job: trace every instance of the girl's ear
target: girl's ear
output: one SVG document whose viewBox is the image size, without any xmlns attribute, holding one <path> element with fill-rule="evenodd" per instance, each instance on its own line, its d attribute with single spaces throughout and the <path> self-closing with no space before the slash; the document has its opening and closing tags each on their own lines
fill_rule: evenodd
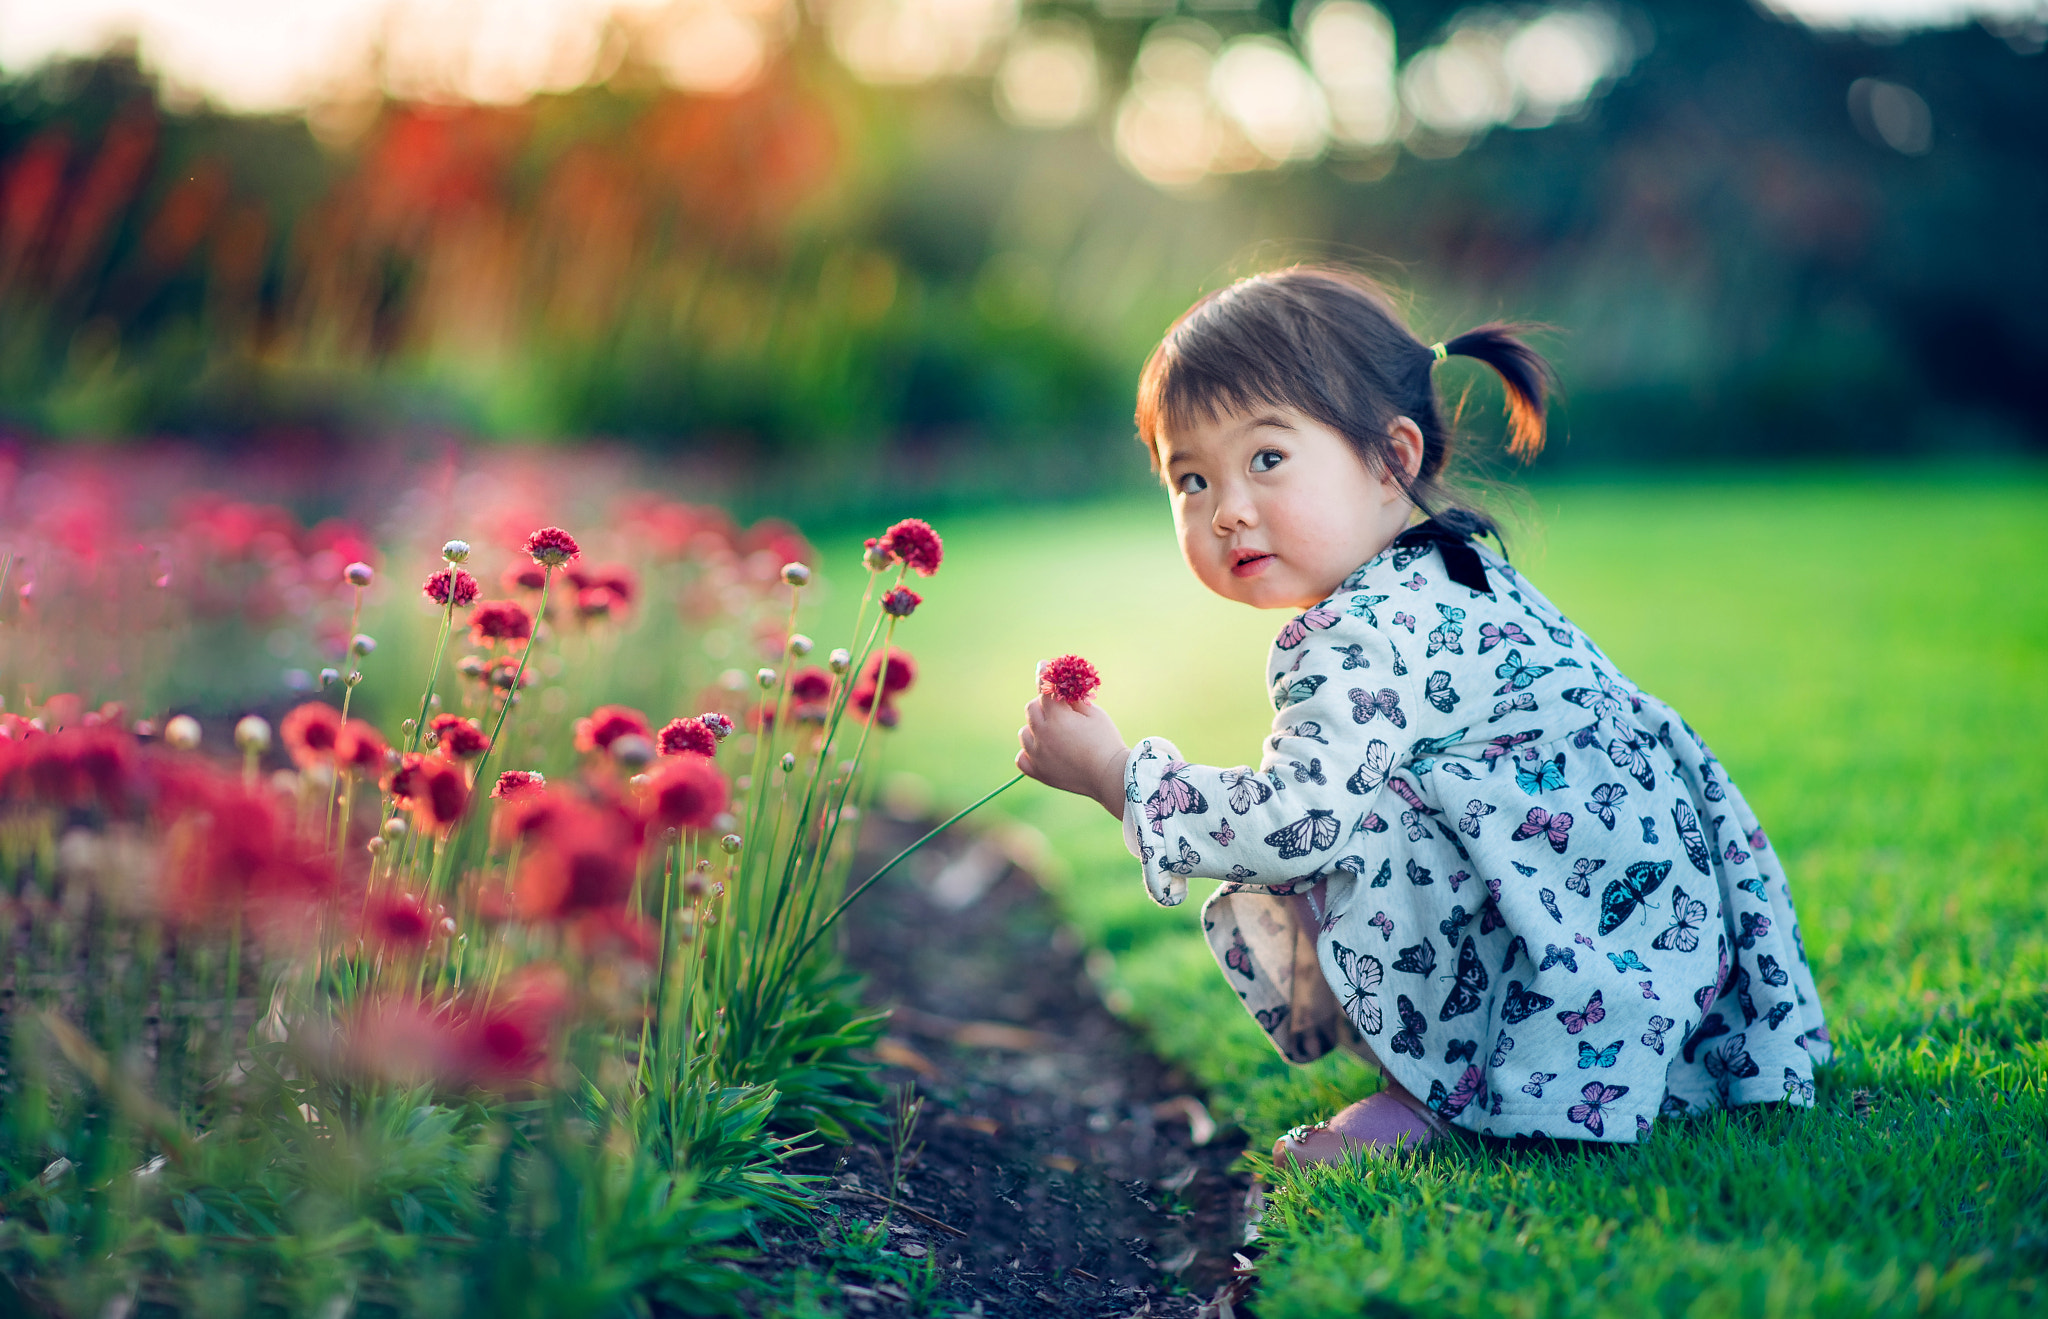
<svg viewBox="0 0 2048 1319">
<path fill-rule="evenodd" d="M 1408 416 L 1398 416 L 1389 428 L 1388 435 L 1395 459 L 1411 480 L 1418 476 L 1425 449 L 1425 441 L 1418 425 Z"/>
</svg>

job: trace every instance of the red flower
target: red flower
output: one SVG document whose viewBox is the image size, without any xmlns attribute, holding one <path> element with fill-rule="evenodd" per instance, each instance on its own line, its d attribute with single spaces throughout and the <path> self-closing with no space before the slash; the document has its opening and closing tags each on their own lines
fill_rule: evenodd
<svg viewBox="0 0 2048 1319">
<path fill-rule="evenodd" d="M 452 602 L 455 607 L 466 607 L 475 603 L 480 594 L 479 584 L 473 576 L 464 569 L 450 567 L 431 575 L 423 585 L 423 593 L 437 605 L 448 605 Z"/>
<path fill-rule="evenodd" d="M 384 785 L 392 796 L 409 802 L 423 825 L 444 828 L 458 821 L 469 805 L 469 785 L 461 769 L 451 761 L 440 756 L 409 752 Z"/>
<path fill-rule="evenodd" d="M 371 938 L 388 946 L 407 948 L 422 948 L 430 939 L 433 929 L 433 917 L 420 899 L 403 893 L 387 893 L 372 901 L 367 912 L 366 931 Z"/>
<path fill-rule="evenodd" d="M 562 969 L 549 963 L 534 963 L 509 976 L 492 1009 L 472 1021 L 469 1032 L 469 1060 L 476 1074 L 483 1080 L 521 1080 L 533 1077 L 546 1061 L 555 1034 L 571 1003 L 568 977 Z"/>
<path fill-rule="evenodd" d="M 590 911 L 577 919 L 570 929 L 571 937 L 586 959 L 594 962 L 598 957 L 613 962 L 621 958 L 651 965 L 656 962 L 659 946 L 658 931 L 645 918 L 622 907 Z"/>
<path fill-rule="evenodd" d="M 322 702 L 309 702 L 293 708 L 280 723 L 280 734 L 286 749 L 295 763 L 303 768 L 334 755 L 342 721 L 338 712 Z"/>
<path fill-rule="evenodd" d="M 507 830 L 524 837 L 527 850 L 519 871 L 514 898 L 518 915 L 527 920 L 553 919 L 623 903 L 631 892 L 639 849 L 628 819 L 617 811 L 599 809 L 560 794 L 534 794 L 516 801 Z"/>
<path fill-rule="evenodd" d="M 575 744 L 578 750 L 585 753 L 608 749 L 620 738 L 629 735 L 652 739 L 652 730 L 645 715 L 628 707 L 608 705 L 596 708 L 589 717 L 576 721 Z"/>
<path fill-rule="evenodd" d="M 889 729 L 897 726 L 900 716 L 887 694 L 883 695 L 878 713 L 876 713 L 876 689 L 873 681 L 864 681 L 853 690 L 851 703 L 858 714 L 864 719 L 870 717 L 882 728 Z"/>
<path fill-rule="evenodd" d="M 488 749 L 489 740 L 472 721 L 457 715 L 444 713 L 433 717 L 429 726 L 437 741 L 438 749 L 442 755 L 458 759 L 465 759 L 482 754 Z"/>
<path fill-rule="evenodd" d="M 490 795 L 494 799 L 515 799 L 538 792 L 545 788 L 545 781 L 542 775 L 536 772 L 516 770 L 502 772 L 496 782 Z"/>
<path fill-rule="evenodd" d="M 929 524 L 922 520 L 913 518 L 900 521 L 885 533 L 884 542 L 893 557 L 900 559 L 921 576 L 932 576 L 940 566 L 943 554 L 941 538 Z"/>
<path fill-rule="evenodd" d="M 700 718 L 677 718 L 661 729 L 657 741 L 660 754 L 669 756 L 692 753 L 709 758 L 715 755 L 718 743 L 718 735 Z"/>
<path fill-rule="evenodd" d="M 570 534 L 558 527 L 544 527 L 532 533 L 524 544 L 525 552 L 538 564 L 545 568 L 561 567 L 580 556 L 580 547 Z"/>
<path fill-rule="evenodd" d="M 576 598 L 577 612 L 584 618 L 607 617 L 618 602 L 613 592 L 605 586 L 592 586 L 578 590 Z"/>
<path fill-rule="evenodd" d="M 728 787 L 724 778 L 708 758 L 686 754 L 669 760 L 651 774 L 647 787 L 655 822 L 670 827 L 701 830 L 710 827 L 717 816 L 726 810 L 729 800 Z"/>
<path fill-rule="evenodd" d="M 831 675 L 823 669 L 816 666 L 809 666 L 793 674 L 789 681 L 789 692 L 792 700 L 798 703 L 809 703 L 822 701 L 830 695 L 833 683 Z"/>
<path fill-rule="evenodd" d="M 613 607 L 623 607 L 630 604 L 637 594 L 636 578 L 630 569 L 621 565 L 605 565 L 591 569 L 571 569 L 564 575 L 579 591 L 599 589 L 609 592 Z"/>
<path fill-rule="evenodd" d="M 887 652 L 887 666 L 885 696 L 892 697 L 906 691 L 915 680 L 916 670 L 913 658 L 899 648 L 890 647 Z M 878 654 L 871 657 L 862 674 L 862 684 L 872 689 L 881 673 L 884 657 Z"/>
<path fill-rule="evenodd" d="M 541 590 L 545 581 L 545 571 L 536 564 L 525 564 L 512 567 L 504 574 L 503 582 L 507 589 L 537 592 Z"/>
<path fill-rule="evenodd" d="M 523 606 L 511 601 L 485 601 L 478 605 L 471 617 L 472 635 L 476 644 L 481 645 L 501 641 L 526 641 L 531 637 L 533 620 L 530 614 Z"/>
<path fill-rule="evenodd" d="M 351 719 L 339 727 L 335 734 L 334 753 L 339 769 L 380 775 L 385 770 L 388 752 L 386 744 L 376 729 L 363 720 Z"/>
<path fill-rule="evenodd" d="M 1040 694 L 1071 704 L 1078 704 L 1089 700 L 1100 684 L 1099 675 L 1092 664 L 1079 656 L 1068 654 L 1040 665 L 1038 683 Z"/>
<path fill-rule="evenodd" d="M 905 587 L 898 586 L 886 593 L 882 599 L 882 608 L 887 614 L 897 617 L 908 617 L 922 602 L 922 597 L 915 592 Z"/>
</svg>

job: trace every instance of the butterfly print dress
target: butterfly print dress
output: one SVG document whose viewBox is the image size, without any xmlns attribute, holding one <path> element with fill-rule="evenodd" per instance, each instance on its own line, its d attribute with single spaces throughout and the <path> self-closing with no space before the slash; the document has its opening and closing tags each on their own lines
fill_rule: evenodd
<svg viewBox="0 0 2048 1319">
<path fill-rule="evenodd" d="M 1704 743 L 1669 707 L 1632 685 L 1594 644 L 1497 555 L 1427 523 L 1409 531 L 1279 633 L 1267 669 L 1277 716 L 1258 769 L 1190 766 L 1165 739 L 1141 740 L 1126 766 L 1125 837 L 1157 902 L 1178 905 L 1192 877 L 1223 881 L 1202 908 L 1203 929 L 1229 983 L 1284 1056 L 1299 1063 L 1344 1046 L 1366 1055 L 1454 1124 L 1482 1133 L 1629 1142 L 1662 1117 L 1775 1100 L 1811 1104 L 1813 1064 L 1828 1055 L 1828 1038 L 1783 871 L 1754 815 Z"/>
</svg>

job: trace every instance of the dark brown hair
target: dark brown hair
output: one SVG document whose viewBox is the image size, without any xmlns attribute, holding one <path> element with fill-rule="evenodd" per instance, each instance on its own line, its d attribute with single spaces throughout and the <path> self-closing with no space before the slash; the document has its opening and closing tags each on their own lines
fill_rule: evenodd
<svg viewBox="0 0 2048 1319">
<path fill-rule="evenodd" d="M 1424 443 L 1419 471 L 1402 483 L 1421 511 L 1468 535 L 1492 534 L 1492 519 L 1457 505 L 1443 475 L 1456 435 L 1444 422 L 1431 371 L 1438 357 L 1404 325 L 1385 289 L 1365 275 L 1338 267 L 1294 266 L 1249 277 L 1204 296 L 1176 321 L 1150 356 L 1141 375 L 1136 413 L 1137 432 L 1158 465 L 1161 432 L 1228 411 L 1248 411 L 1261 405 L 1294 408 L 1344 436 L 1374 472 L 1405 476 L 1391 449 L 1392 422 L 1405 414 L 1419 427 Z M 1526 461 L 1539 454 L 1544 442 L 1546 398 L 1554 375 L 1546 360 L 1520 338 L 1530 327 L 1494 321 L 1444 341 L 1444 354 L 1473 357 L 1493 367 L 1505 385 L 1511 436 L 1508 452 Z"/>
</svg>

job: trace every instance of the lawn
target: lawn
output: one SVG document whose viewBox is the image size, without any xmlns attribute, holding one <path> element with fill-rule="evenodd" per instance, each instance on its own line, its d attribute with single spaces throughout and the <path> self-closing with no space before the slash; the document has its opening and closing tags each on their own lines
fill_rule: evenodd
<svg viewBox="0 0 2048 1319">
<path fill-rule="evenodd" d="M 2032 1312 L 2048 1262 L 2048 766 L 2040 740 L 2048 725 L 2048 478 L 2028 469 L 1970 476 L 1914 472 L 1538 488 L 1511 543 L 1514 560 L 1638 682 L 1678 706 L 1728 765 L 1785 858 L 1839 1051 L 1811 1113 L 1753 1111 L 1660 1129 L 1645 1145 L 1616 1150 L 1492 1150 L 1450 1142 L 1422 1160 L 1374 1163 L 1283 1180 L 1267 1214 L 1262 1315 L 1449 1312 L 1479 1314 Z M 1148 503 L 1008 511 L 946 522 L 947 564 L 898 636 L 923 669 L 886 756 L 943 804 L 962 804 L 1007 776 L 1034 660 L 1076 650 L 1104 670 L 1103 702 L 1129 739 L 1158 732 L 1209 764 L 1254 761 L 1269 720 L 1259 676 L 1276 617 L 1206 598 L 1177 559 L 1163 500 Z M 1194 902 L 1170 912 L 1151 906 L 1112 822 L 1097 807 L 1026 783 L 998 801 L 1003 825 L 1048 878 L 1116 1006 L 1209 1086 L 1218 1115 L 1243 1124 L 1257 1150 L 1291 1124 L 1325 1114 L 1374 1084 L 1355 1063 L 1287 1068 L 1237 1006 L 1200 940 Z"/>
</svg>

